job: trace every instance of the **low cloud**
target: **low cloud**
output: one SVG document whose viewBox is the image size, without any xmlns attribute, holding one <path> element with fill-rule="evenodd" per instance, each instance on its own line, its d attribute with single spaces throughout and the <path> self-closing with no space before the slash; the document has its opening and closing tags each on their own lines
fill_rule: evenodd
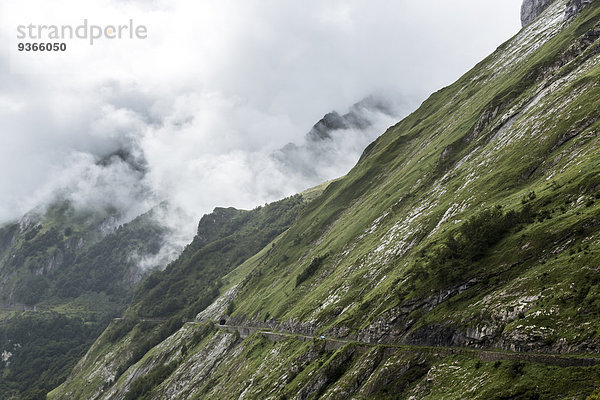
<svg viewBox="0 0 600 400">
<path fill-rule="evenodd" d="M 346 173 L 357 161 L 365 146 L 416 106 L 431 92 L 451 82 L 518 30 L 520 1 L 436 0 L 432 2 L 335 0 L 298 2 L 276 0 L 172 1 L 128 1 L 95 0 L 85 3 L 63 0 L 51 4 L 40 1 L 3 3 L 0 54 L 0 116 L 3 144 L 0 148 L 0 222 L 14 219 L 36 206 L 67 196 L 79 207 L 118 208 L 124 222 L 167 200 L 172 207 L 160 220 L 173 229 L 163 254 L 174 254 L 176 248 L 191 239 L 200 216 L 218 206 L 252 208 Z M 15 53 L 17 24 L 76 24 L 86 18 L 99 25 L 130 18 L 148 27 L 148 39 L 136 41 L 99 41 L 94 44 L 68 42 L 67 53 L 36 55 Z M 371 94 L 392 104 L 387 112 L 366 108 L 361 111 L 369 126 L 346 126 L 332 131 L 328 139 L 316 141 L 305 135 L 330 110 L 346 113 L 351 105 Z"/>
</svg>

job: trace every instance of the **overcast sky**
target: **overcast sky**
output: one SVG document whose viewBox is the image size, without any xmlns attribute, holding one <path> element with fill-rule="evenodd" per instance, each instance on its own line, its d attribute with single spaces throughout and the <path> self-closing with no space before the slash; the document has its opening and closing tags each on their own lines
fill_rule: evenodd
<svg viewBox="0 0 600 400">
<path fill-rule="evenodd" d="M 200 216 L 216 206 L 252 207 L 296 192 L 315 182 L 289 178 L 269 157 L 270 153 L 290 142 L 301 144 L 310 127 L 331 109 L 345 113 L 351 105 L 370 95 L 381 95 L 396 101 L 398 118 L 441 87 L 451 83 L 519 30 L 520 0 L 302 0 L 196 0 L 62 1 L 0 0 L 0 72 L 0 222 L 12 219 L 61 192 L 81 203 L 115 204 L 131 216 L 164 199 L 183 209 L 192 228 Z M 101 26 L 133 23 L 147 27 L 147 39 L 98 40 L 93 46 L 86 40 L 64 40 L 68 50 L 62 53 L 18 53 L 17 25 L 81 25 L 84 19 Z M 363 146 L 396 120 L 374 115 L 374 127 L 367 132 L 353 132 L 350 140 L 339 142 L 331 153 L 330 168 L 322 179 L 345 174 L 359 156 Z M 98 158 L 123 147 L 148 164 L 145 175 L 119 163 L 104 168 L 97 165 Z"/>
</svg>

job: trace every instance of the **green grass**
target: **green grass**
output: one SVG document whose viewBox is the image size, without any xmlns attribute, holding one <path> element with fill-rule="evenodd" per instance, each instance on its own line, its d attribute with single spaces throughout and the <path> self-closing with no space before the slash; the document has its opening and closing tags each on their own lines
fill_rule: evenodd
<svg viewBox="0 0 600 400">
<path fill-rule="evenodd" d="M 537 49 L 534 37 L 524 45 L 536 47 L 530 56 L 501 68 L 494 65 L 509 52 L 524 52 L 511 40 L 450 86 L 433 94 L 418 110 L 386 132 L 366 149 L 360 161 L 347 175 L 306 196 L 311 202 L 294 205 L 294 199 L 248 212 L 231 212 L 217 227 L 203 226 L 203 234 L 164 272 L 148 279 L 129 312 L 157 316 L 191 316 L 237 284 L 232 313 L 236 320 L 259 324 L 272 319 L 284 324 L 308 323 L 320 333 L 358 335 L 400 343 L 407 341 L 427 345 L 474 345 L 529 350 L 584 353 L 590 348 L 597 349 L 600 283 L 598 276 L 600 261 L 600 143 L 599 138 L 600 68 L 589 61 L 595 45 L 587 47 L 580 37 L 599 23 L 600 4 L 593 4 L 574 22 Z M 337 350 L 326 350 L 321 343 L 291 339 L 273 342 L 257 334 L 243 340 L 218 331 L 194 350 L 205 359 L 218 355 L 219 361 L 200 382 L 186 376 L 186 369 L 205 364 L 188 354 L 176 370 L 150 393 L 157 398 L 180 379 L 190 379 L 196 398 L 238 398 L 243 392 L 250 398 L 322 398 L 390 399 L 407 397 L 438 399 L 519 399 L 586 398 L 600 381 L 598 368 L 561 368 L 532 363 L 478 361 L 464 356 L 449 357 L 428 350 L 420 354 L 398 351 L 382 354 L 359 349 L 356 342 Z M 182 346 L 173 336 L 146 353 L 129 368 L 136 370 Z M 124 391 L 127 379 L 123 374 L 113 388 Z M 73 375 L 82 385 L 88 372 Z M 219 351 L 221 341 L 232 347 Z M 155 312 L 171 300 L 174 305 Z M 200 298 L 202 307 L 192 308 Z M 486 334 L 478 342 L 477 332 Z"/>
</svg>

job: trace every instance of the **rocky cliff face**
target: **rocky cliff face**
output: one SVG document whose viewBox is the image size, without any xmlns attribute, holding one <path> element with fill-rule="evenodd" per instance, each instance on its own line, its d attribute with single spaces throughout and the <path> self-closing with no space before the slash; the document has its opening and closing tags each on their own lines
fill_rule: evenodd
<svg viewBox="0 0 600 400">
<path fill-rule="evenodd" d="M 592 2 L 592 0 L 570 0 L 567 6 L 565 17 L 567 20 L 572 18 L 578 14 L 584 7 Z"/>
<path fill-rule="evenodd" d="M 528 25 L 548 7 L 554 0 L 524 0 L 521 9 L 521 18 L 522 26 Z"/>
</svg>

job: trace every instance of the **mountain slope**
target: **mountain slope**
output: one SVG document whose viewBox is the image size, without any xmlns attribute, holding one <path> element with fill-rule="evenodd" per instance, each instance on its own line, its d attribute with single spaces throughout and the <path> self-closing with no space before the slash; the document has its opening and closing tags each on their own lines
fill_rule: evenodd
<svg viewBox="0 0 600 400">
<path fill-rule="evenodd" d="M 186 247 L 180 258 L 171 263 L 164 271 L 157 271 L 150 275 L 138 289 L 131 304 L 124 317 L 114 321 L 74 369 L 79 373 L 92 375 L 88 384 L 82 386 L 78 380 L 68 379 L 61 390 L 68 398 L 92 398 L 97 396 L 132 365 L 137 363 L 147 352 L 182 327 L 184 321 L 194 318 L 197 313 L 205 309 L 218 297 L 223 277 L 262 249 L 295 222 L 298 215 L 314 193 L 308 193 L 304 196 L 298 195 L 248 211 L 231 208 L 218 208 L 212 213 L 204 216 L 199 224 L 197 234 L 192 243 Z"/>
<path fill-rule="evenodd" d="M 114 316 L 122 314 L 140 280 L 151 271 L 164 268 L 171 251 L 179 251 L 163 221 L 174 212 L 166 202 L 120 227 L 123 214 L 134 214 L 130 209 L 110 205 L 110 199 L 102 206 L 102 201 L 79 200 L 57 200 L 50 205 L 33 210 L 16 222 L 0 226 L 0 351 L 6 351 L 3 367 L 5 380 L 0 378 L 0 392 L 14 394 L 26 398 L 43 398 L 46 391 L 63 382 L 68 372 Z M 305 192 L 303 200 L 293 198 L 270 206 L 268 216 L 262 221 L 252 217 L 265 212 L 217 209 L 200 222 L 199 235 L 180 259 L 188 262 L 175 262 L 168 274 L 156 273 L 146 281 L 133 302 L 134 314 L 147 318 L 177 321 L 178 317 L 191 319 L 218 295 L 219 277 L 265 246 L 274 236 L 289 226 L 308 198 L 322 190 L 316 187 L 311 194 Z M 350 162 L 354 162 L 362 148 L 360 143 L 369 141 L 369 135 L 377 129 L 371 126 L 383 117 L 390 118 L 391 108 L 383 99 L 367 98 L 353 106 L 336 127 L 318 124 L 320 135 L 308 134 L 303 146 L 289 145 L 271 157 L 282 157 L 278 164 L 301 182 L 319 181 L 321 176 L 329 176 L 333 151 L 351 150 Z M 148 165 L 140 152 L 123 148 L 98 158 L 95 164 L 99 168 L 123 167 L 140 181 L 147 172 Z M 196 274 L 192 262 L 199 258 L 213 261 L 210 267 Z M 61 195 L 76 198 L 66 187 Z M 167 332 L 180 326 L 181 322 L 173 322 Z M 141 191 L 137 200 L 146 203 L 141 196 L 149 194 Z M 248 235 L 248 230 L 256 230 L 256 235 Z M 237 252 L 227 252 L 233 244 Z M 335 169 L 345 169 L 343 165 L 334 165 Z M 351 143 L 345 147 L 341 143 L 346 141 Z"/>
<path fill-rule="evenodd" d="M 138 261 L 131 255 L 150 256 L 159 250 L 166 231 L 153 220 L 152 211 L 116 228 L 117 215 L 113 212 L 75 210 L 68 202 L 57 202 L 43 212 L 31 212 L 16 223 L 0 228 L 1 243 L 0 250 L 0 350 L 4 353 L 1 366 L 0 390 L 7 398 L 11 393 L 24 399 L 45 397 L 46 392 L 64 380 L 77 361 L 106 327 L 113 316 L 120 315 L 131 299 L 134 284 L 139 281 L 145 272 L 138 267 Z"/>
<path fill-rule="evenodd" d="M 452 85 L 432 95 L 420 108 L 369 145 L 353 171 L 332 184 L 303 210 L 296 221 L 270 244 L 222 277 L 221 298 L 132 363 L 117 356 L 145 336 L 141 321 L 111 343 L 109 328 L 73 372 L 67 384 L 54 390 L 48 398 L 87 398 L 316 399 L 468 398 L 481 399 L 587 398 L 600 380 L 599 366 L 559 366 L 526 357 L 529 351 L 547 355 L 580 353 L 593 358 L 600 349 L 599 301 L 600 281 L 600 113 L 600 2 L 589 4 L 576 19 L 565 20 L 566 1 L 554 1 L 536 20 Z M 476 350 L 490 348 L 516 351 L 490 354 Z M 290 336 L 260 333 L 262 329 L 289 332 Z M 241 328 L 215 329 L 213 321 Z M 341 338 L 348 342 L 340 347 L 327 338 Z M 191 256 L 183 254 L 179 264 L 191 263 Z M 308 341 L 295 335 L 326 337 Z"/>
</svg>

